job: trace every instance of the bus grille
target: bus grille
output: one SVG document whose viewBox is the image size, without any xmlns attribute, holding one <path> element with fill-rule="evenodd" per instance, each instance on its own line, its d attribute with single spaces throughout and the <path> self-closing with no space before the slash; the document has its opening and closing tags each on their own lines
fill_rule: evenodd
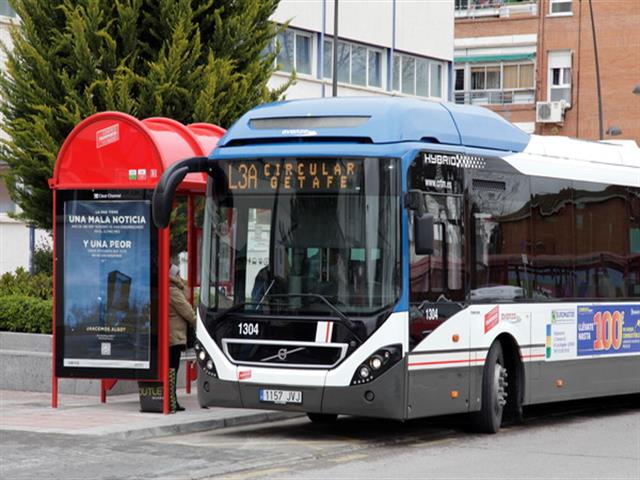
<svg viewBox="0 0 640 480">
<path fill-rule="evenodd" d="M 314 368 L 330 368 L 338 364 L 345 356 L 347 349 L 347 344 L 339 343 L 324 343 L 289 341 L 234 339 L 222 339 L 223 349 L 228 358 L 235 363 L 244 365 L 297 367 Z"/>
</svg>

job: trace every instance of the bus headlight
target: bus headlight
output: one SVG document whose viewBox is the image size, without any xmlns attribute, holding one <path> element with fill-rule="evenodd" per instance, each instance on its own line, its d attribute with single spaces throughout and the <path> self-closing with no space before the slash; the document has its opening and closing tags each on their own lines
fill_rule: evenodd
<svg viewBox="0 0 640 480">
<path fill-rule="evenodd" d="M 370 358 L 369 364 L 373 370 L 378 370 L 382 367 L 383 363 L 383 359 L 379 356 L 375 355 Z"/>
<path fill-rule="evenodd" d="M 381 375 L 402 358 L 402 347 L 399 343 L 381 348 L 364 361 L 356 370 L 350 385 L 355 385 L 364 384 L 370 382 Z"/>
<path fill-rule="evenodd" d="M 203 372 L 212 377 L 217 378 L 217 372 L 215 368 L 215 364 L 206 351 L 202 345 L 197 341 L 194 348 L 197 353 L 196 356 L 199 365 Z"/>
</svg>

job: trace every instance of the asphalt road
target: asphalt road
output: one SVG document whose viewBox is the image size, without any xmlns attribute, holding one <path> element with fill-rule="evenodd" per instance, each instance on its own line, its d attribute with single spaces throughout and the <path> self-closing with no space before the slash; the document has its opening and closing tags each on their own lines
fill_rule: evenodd
<svg viewBox="0 0 640 480">
<path fill-rule="evenodd" d="M 531 408 L 527 410 L 524 424 L 507 426 L 497 435 L 479 435 L 466 432 L 464 416 L 444 417 L 403 423 L 345 417 L 328 426 L 315 425 L 302 418 L 265 424 L 137 441 L 110 440 L 106 438 L 3 432 L 0 442 L 0 479 L 34 478 L 74 479 L 157 478 L 226 478 L 240 480 L 271 478 L 339 479 L 438 478 L 546 479 L 559 478 L 593 479 L 616 478 L 637 480 L 640 476 L 640 396 Z"/>
</svg>

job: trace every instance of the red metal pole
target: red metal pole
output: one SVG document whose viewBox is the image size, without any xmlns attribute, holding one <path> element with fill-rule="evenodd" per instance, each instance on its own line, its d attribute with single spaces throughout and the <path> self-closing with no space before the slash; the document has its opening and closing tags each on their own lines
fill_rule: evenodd
<svg viewBox="0 0 640 480">
<path fill-rule="evenodd" d="M 100 382 L 100 402 L 102 403 L 106 403 L 106 393 L 107 391 L 105 383 L 107 381 L 104 379 L 103 378 Z"/>
<path fill-rule="evenodd" d="M 163 384 L 163 413 L 166 415 L 170 413 L 169 370 L 169 318 L 168 314 L 169 306 L 169 279 L 168 275 L 170 258 L 170 228 L 160 229 L 159 252 L 159 293 L 160 333 L 159 337 L 160 345 L 160 358 L 161 380 Z"/>
<path fill-rule="evenodd" d="M 193 306 L 194 294 L 194 289 L 196 281 L 196 268 L 197 253 L 196 236 L 194 230 L 195 225 L 194 224 L 195 215 L 194 208 L 194 198 L 192 194 L 189 194 L 187 198 L 187 219 L 188 223 L 187 234 L 187 243 L 188 265 L 187 282 L 189 293 L 189 301 Z"/>
<path fill-rule="evenodd" d="M 53 276 L 52 281 L 53 289 L 52 312 L 52 390 L 51 404 L 52 408 L 58 408 L 58 379 L 56 373 L 56 303 L 57 287 L 56 282 L 57 260 L 56 224 L 57 224 L 56 210 L 57 200 L 56 190 L 54 188 L 53 193 L 53 249 L 54 253 L 53 260 Z"/>
<path fill-rule="evenodd" d="M 197 237 L 195 233 L 195 221 L 194 198 L 193 194 L 189 193 L 187 199 L 187 240 L 188 270 L 187 274 L 188 296 L 189 301 L 193 306 L 194 298 L 194 288 L 196 283 L 197 251 Z M 192 362 L 188 360 L 185 364 L 185 377 L 186 393 L 191 394 L 191 376 Z"/>
</svg>

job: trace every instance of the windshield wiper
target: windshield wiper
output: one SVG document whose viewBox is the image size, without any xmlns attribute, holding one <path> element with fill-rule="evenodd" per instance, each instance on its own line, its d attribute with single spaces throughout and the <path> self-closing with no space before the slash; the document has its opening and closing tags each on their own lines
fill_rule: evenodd
<svg viewBox="0 0 640 480">
<path fill-rule="evenodd" d="M 256 306 L 256 310 L 257 310 L 264 300 L 273 286 L 275 282 L 275 280 L 277 279 L 273 278 L 268 287 L 263 294 L 260 299 Z"/>
<path fill-rule="evenodd" d="M 349 317 L 335 306 L 334 304 L 330 302 L 326 296 L 320 294 L 314 293 L 288 293 L 284 294 L 275 294 L 269 295 L 270 297 L 295 298 L 307 298 L 320 300 L 330 307 L 347 326 L 353 327 L 353 323 Z"/>
</svg>

